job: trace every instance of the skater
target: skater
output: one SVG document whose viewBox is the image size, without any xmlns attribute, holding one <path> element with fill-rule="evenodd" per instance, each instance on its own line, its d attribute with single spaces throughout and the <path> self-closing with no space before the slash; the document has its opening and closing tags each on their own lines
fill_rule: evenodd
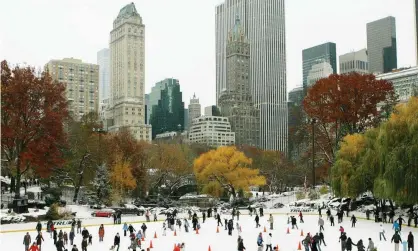
<svg viewBox="0 0 418 251">
<path fill-rule="evenodd" d="M 163 222 L 163 228 L 162 226 L 163 230 L 163 236 L 166 236 L 166 231 L 167 229 L 166 224 L 167 223 Z"/>
<path fill-rule="evenodd" d="M 29 249 L 27 250 L 30 251 L 39 251 L 39 249 L 36 244 L 36 242 L 33 242 L 33 243 Z"/>
<path fill-rule="evenodd" d="M 412 232 L 409 232 L 407 239 L 408 245 L 408 251 L 412 250 L 413 251 L 414 251 L 414 235 L 413 237 Z"/>
<path fill-rule="evenodd" d="M 312 238 L 313 241 L 311 245 L 311 248 L 314 249 L 314 245 L 316 249 L 320 251 L 321 251 L 320 244 L 320 237 L 318 233 L 316 233 Z"/>
<path fill-rule="evenodd" d="M 64 232 L 63 237 L 64 245 L 68 245 L 68 236 L 67 232 Z"/>
<path fill-rule="evenodd" d="M 246 250 L 246 249 L 243 243 L 243 239 L 239 237 L 238 242 L 238 251 L 242 251 Z"/>
<path fill-rule="evenodd" d="M 105 232 L 103 224 L 101 224 L 99 228 L 98 234 L 99 236 L 99 242 L 103 242 L 103 240 Z"/>
<path fill-rule="evenodd" d="M 205 223 L 206 217 L 206 216 L 205 212 L 202 213 L 203 223 Z"/>
<path fill-rule="evenodd" d="M 366 216 L 367 220 L 370 220 L 370 211 L 368 208 L 366 211 Z"/>
<path fill-rule="evenodd" d="M 56 229 L 55 228 L 53 231 L 53 237 L 54 245 L 55 245 L 57 241 L 57 236 L 58 238 L 57 233 Z"/>
<path fill-rule="evenodd" d="M 293 216 L 291 216 L 292 229 L 294 229 L 295 225 L 298 230 L 297 222 L 296 218 Z"/>
<path fill-rule="evenodd" d="M 262 251 L 264 241 L 263 240 L 262 233 L 260 232 L 258 236 L 257 241 L 258 251 Z"/>
<path fill-rule="evenodd" d="M 41 233 L 40 231 L 36 238 L 36 243 L 39 249 L 39 251 L 41 251 L 42 241 L 43 243 L 44 239 L 42 235 L 42 231 Z"/>
<path fill-rule="evenodd" d="M 40 221 L 39 221 L 36 226 L 36 229 L 38 233 L 40 233 L 42 229 L 42 225 Z"/>
<path fill-rule="evenodd" d="M 339 238 L 339 242 L 341 242 L 341 250 L 344 251 L 346 248 L 349 251 L 351 250 L 351 245 L 352 243 L 351 238 L 347 238 L 346 234 L 344 233 L 343 232 Z M 347 245 L 347 240 L 349 243 L 349 245 Z M 350 247 L 350 249 L 347 248 Z"/>
<path fill-rule="evenodd" d="M 318 251 L 319 246 L 319 244 L 316 238 L 312 238 L 311 246 L 311 250 L 314 251 Z M 320 248 L 319 250 L 320 251 Z"/>
<path fill-rule="evenodd" d="M 360 251 L 365 251 L 365 247 L 363 243 L 362 239 L 360 239 L 355 246 L 357 246 L 357 250 Z"/>
<path fill-rule="evenodd" d="M 398 232 L 399 231 L 395 231 L 395 233 L 392 238 L 391 241 L 392 244 L 394 241 L 395 245 L 395 251 L 399 251 L 399 243 L 402 243 L 401 237 Z"/>
<path fill-rule="evenodd" d="M 237 211 L 236 209 L 237 213 L 236 212 L 237 217 L 237 221 L 239 221 L 239 217 L 241 213 L 240 212 L 237 207 Z M 415 225 L 416 225 L 416 224 L 415 223 Z"/>
<path fill-rule="evenodd" d="M 403 216 L 399 216 L 398 220 L 397 220 L 399 224 L 399 231 L 401 231 L 402 225 L 403 222 L 404 224 L 405 220 L 401 217 Z"/>
<path fill-rule="evenodd" d="M 318 224 L 320 227 L 320 232 L 321 230 L 324 231 L 324 221 L 321 215 L 318 220 Z"/>
<path fill-rule="evenodd" d="M 81 221 L 82 220 L 78 219 L 77 224 L 77 233 L 81 233 Z"/>
<path fill-rule="evenodd" d="M 230 219 L 227 224 L 228 226 L 228 235 L 232 236 L 233 225 L 233 221 L 234 220 Z"/>
<path fill-rule="evenodd" d="M 83 237 L 81 245 L 82 249 L 82 251 L 87 251 L 88 242 L 88 238 L 85 238 Z"/>
<path fill-rule="evenodd" d="M 71 251 L 78 251 L 78 249 L 76 245 L 73 245 L 73 247 Z"/>
<path fill-rule="evenodd" d="M 88 244 L 91 245 L 92 245 L 92 234 L 89 234 L 88 240 Z"/>
<path fill-rule="evenodd" d="M 211 214 L 212 212 L 212 208 L 208 208 L 207 211 L 207 217 L 209 218 L 213 215 Z"/>
<path fill-rule="evenodd" d="M 270 232 L 268 236 L 267 235 L 266 244 L 266 250 L 264 251 L 272 250 L 272 235 Z"/>
<path fill-rule="evenodd" d="M 323 232 L 320 232 L 319 234 L 320 240 L 320 244 L 323 243 L 325 247 L 326 246 L 327 246 L 324 239 L 324 235 Z"/>
<path fill-rule="evenodd" d="M 379 236 L 380 242 L 382 239 L 382 235 L 383 237 L 383 238 L 386 242 L 385 231 L 382 224 L 380 224 L 380 229 Z"/>
<path fill-rule="evenodd" d="M 28 251 L 29 247 L 29 245 L 30 245 L 32 241 L 31 242 L 31 237 L 28 232 L 27 232 L 25 236 L 24 237 L 23 241 L 23 245 L 25 245 L 25 251 Z"/>
<path fill-rule="evenodd" d="M 321 209 L 320 205 L 319 207 L 318 205 L 318 210 L 319 216 L 322 216 Z"/>
<path fill-rule="evenodd" d="M 300 223 L 304 223 L 302 212 L 300 211 L 299 213 Z"/>
<path fill-rule="evenodd" d="M 74 231 L 70 231 L 69 237 L 70 241 L 70 245 L 75 245 L 73 244 L 75 236 L 75 232 Z"/>
<path fill-rule="evenodd" d="M 136 231 L 132 225 L 130 224 L 128 228 L 128 229 L 130 233 L 130 235 L 132 235 L 134 231 L 135 233 Z"/>
<path fill-rule="evenodd" d="M 84 227 L 83 231 L 81 232 L 83 239 L 88 239 L 89 238 L 89 234 L 88 230 Z"/>
<path fill-rule="evenodd" d="M 55 227 L 53 223 L 51 221 L 50 228 L 50 236 L 52 239 L 54 234 L 55 228 Z M 55 242 L 54 243 L 55 245 Z"/>
<path fill-rule="evenodd" d="M 154 222 L 158 221 L 157 217 L 157 213 L 155 211 L 153 215 L 154 221 Z"/>
<path fill-rule="evenodd" d="M 222 226 L 224 225 L 222 224 L 220 214 L 217 214 L 216 216 L 218 228 L 220 224 Z M 215 210 L 216 212 L 216 207 Z"/>
<path fill-rule="evenodd" d="M 225 217 L 224 222 L 225 230 L 227 230 L 228 221 Z M 193 225 L 195 231 L 195 226 L 193 223 Z"/>
<path fill-rule="evenodd" d="M 132 249 L 132 251 L 136 251 L 136 249 L 138 245 L 138 243 L 135 237 L 134 237 L 132 238 L 131 239 L 131 243 L 129 247 L 128 248 L 128 249 Z"/>
<path fill-rule="evenodd" d="M 181 231 L 181 226 L 182 224 L 180 219 L 177 219 L 176 222 L 177 227 L 178 225 L 179 231 Z"/>
<path fill-rule="evenodd" d="M 127 236 L 127 232 L 129 228 L 128 227 L 127 223 L 125 222 L 123 226 L 124 236 L 126 237 Z"/>
<path fill-rule="evenodd" d="M 373 251 L 374 247 L 374 243 L 371 238 L 367 239 L 369 240 L 368 244 L 367 251 Z"/>
<path fill-rule="evenodd" d="M 58 238 L 60 239 L 56 242 L 55 246 L 56 244 L 57 251 L 63 251 L 64 249 L 64 244 L 62 238 Z"/>
<path fill-rule="evenodd" d="M 329 208 L 328 208 L 326 212 L 327 218 L 328 221 L 331 215 L 331 212 Z"/>
<path fill-rule="evenodd" d="M 261 206 L 259 210 L 260 216 L 261 217 L 265 216 L 264 215 L 264 210 Z"/>
<path fill-rule="evenodd" d="M 144 222 L 141 227 L 143 234 L 144 238 L 146 238 L 146 233 L 147 227 Z"/>
<path fill-rule="evenodd" d="M 309 234 L 309 232 L 303 240 L 302 241 L 303 246 L 304 244 L 305 250 L 305 251 L 309 251 L 309 246 L 311 243 L 311 238 Z"/>
<path fill-rule="evenodd" d="M 120 242 L 120 238 L 119 233 L 117 233 L 114 239 L 114 243 L 113 247 L 116 248 L 116 245 L 117 247 L 116 251 L 119 251 Z"/>
<path fill-rule="evenodd" d="M 58 234 L 58 239 L 62 239 L 63 237 L 63 232 L 61 229 Z"/>
<path fill-rule="evenodd" d="M 342 236 L 344 232 L 344 229 L 341 225 L 339 229 L 340 233 L 340 236 Z"/>
<path fill-rule="evenodd" d="M 196 230 L 198 222 L 197 215 L 193 215 L 192 218 L 193 229 Z M 227 223 L 227 221 L 225 225 L 226 227 Z M 226 228 L 225 229 L 226 231 Z"/>
<path fill-rule="evenodd" d="M 395 214 L 393 210 L 392 209 L 389 213 L 389 222 L 392 223 L 394 222 L 394 216 Z"/>
<path fill-rule="evenodd" d="M 331 225 L 330 223 L 331 226 L 335 226 L 334 221 L 334 217 L 332 214 L 330 217 L 330 221 Z"/>
<path fill-rule="evenodd" d="M 268 222 L 270 223 L 270 230 L 273 230 L 274 220 L 272 214 L 270 214 Z"/>
<path fill-rule="evenodd" d="M 354 214 L 353 214 L 351 218 L 352 226 L 352 228 L 356 226 L 355 225 L 357 221 L 357 220 Z"/>
<path fill-rule="evenodd" d="M 115 226 L 117 223 L 117 214 L 116 211 L 113 215 L 113 220 Z"/>
<path fill-rule="evenodd" d="M 189 232 L 189 224 L 186 218 L 184 220 L 184 225 L 186 233 Z"/>
<path fill-rule="evenodd" d="M 257 213 L 255 219 L 256 224 L 256 228 L 257 228 L 262 225 L 259 224 L 259 217 Z"/>
<path fill-rule="evenodd" d="M 393 224 L 393 229 L 396 231 L 394 232 L 399 231 L 400 231 L 400 227 L 398 222 L 396 220 Z"/>
</svg>

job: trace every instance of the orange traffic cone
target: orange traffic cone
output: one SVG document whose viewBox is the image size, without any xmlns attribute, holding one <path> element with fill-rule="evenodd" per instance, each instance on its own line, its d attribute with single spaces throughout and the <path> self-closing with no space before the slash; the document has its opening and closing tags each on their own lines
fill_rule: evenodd
<svg viewBox="0 0 418 251">
<path fill-rule="evenodd" d="M 196 228 L 196 234 L 199 234 L 198 228 Z"/>
<path fill-rule="evenodd" d="M 277 251 L 279 251 L 279 247 L 278 243 L 276 247 Z"/>
<path fill-rule="evenodd" d="M 145 241 L 144 237 L 143 236 L 141 240 L 144 241 Z"/>
<path fill-rule="evenodd" d="M 301 242 L 299 242 L 298 247 L 297 251 L 298 250 L 302 250 L 301 246 Z"/>
<path fill-rule="evenodd" d="M 211 250 L 210 244 L 208 250 L 208 251 L 212 251 Z"/>
<path fill-rule="evenodd" d="M 175 229 L 174 236 L 177 236 L 176 231 Z"/>
<path fill-rule="evenodd" d="M 155 231 L 154 238 L 157 238 L 157 235 Z"/>
<path fill-rule="evenodd" d="M 151 239 L 149 248 L 153 248 L 152 240 Z"/>
<path fill-rule="evenodd" d="M 303 230 L 301 230 L 300 236 L 304 236 Z"/>
<path fill-rule="evenodd" d="M 266 227 L 264 227 L 264 232 L 268 232 L 266 230 Z"/>
<path fill-rule="evenodd" d="M 290 232 L 289 228 L 287 228 L 287 232 L 285 233 L 290 234 Z"/>
<path fill-rule="evenodd" d="M 217 227 L 216 233 L 219 233 L 219 227 Z"/>
</svg>

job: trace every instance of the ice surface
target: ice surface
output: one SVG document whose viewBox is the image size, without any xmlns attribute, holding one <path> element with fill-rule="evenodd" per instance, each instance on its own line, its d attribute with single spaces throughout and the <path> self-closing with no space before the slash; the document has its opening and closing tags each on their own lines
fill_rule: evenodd
<svg viewBox="0 0 418 251">
<path fill-rule="evenodd" d="M 220 233 L 216 233 L 216 221 L 212 218 L 201 224 L 201 228 L 198 235 L 194 232 L 185 233 L 183 227 L 180 232 L 177 228 L 177 237 L 169 230 L 167 230 L 167 236 L 162 236 L 162 222 L 148 223 L 147 237 L 142 247 L 146 250 L 152 240 L 153 247 L 153 251 L 172 251 L 174 243 L 185 242 L 187 251 L 207 251 L 210 244 L 212 251 L 232 251 L 237 250 L 237 241 L 238 233 L 235 228 L 232 236 L 228 236 L 223 227 L 220 227 Z M 244 240 L 244 244 L 248 251 L 258 250 L 256 242 L 258 233 L 262 232 L 264 239 L 266 239 L 268 233 L 271 232 L 273 236 L 273 245 L 279 245 L 279 250 L 286 251 L 293 251 L 297 250 L 298 244 L 302 239 L 300 235 L 302 229 L 305 235 L 309 232 L 313 234 L 319 231 L 317 224 L 318 216 L 304 216 L 305 223 L 298 223 L 299 230 L 295 230 L 290 229 L 290 234 L 286 234 L 287 227 L 287 215 L 274 215 L 274 230 L 270 231 L 267 221 L 269 214 L 265 212 L 265 216 L 261 218 L 260 222 L 263 227 L 255 229 L 254 217 L 241 215 L 239 223 L 242 227 L 242 231 L 241 235 Z M 361 238 L 366 246 L 367 245 L 369 236 L 373 240 L 379 251 L 385 251 L 394 250 L 394 244 L 389 243 L 393 233 L 392 224 L 384 224 L 387 241 L 379 241 L 379 234 L 380 226 L 372 221 L 358 220 L 356 228 L 351 228 L 350 218 L 345 217 L 343 224 L 337 224 L 333 227 L 326 221 L 324 235 L 327 246 L 321 246 L 321 251 L 337 251 L 341 250 L 338 240 L 340 234 L 338 230 L 340 225 L 344 227 L 348 237 L 351 237 L 355 244 Z M 118 233 L 121 235 L 121 244 L 120 251 L 124 251 L 128 250 L 129 242 L 129 238 L 123 236 L 122 225 L 105 225 L 105 237 L 104 242 L 98 243 L 98 230 L 100 222 L 109 224 L 109 219 L 101 219 L 99 218 L 94 220 L 95 226 L 86 227 L 93 236 L 93 246 L 88 246 L 87 250 L 92 251 L 104 251 L 109 250 L 112 245 L 115 234 Z M 0 245 L 3 250 L 19 250 L 24 248 L 22 243 L 25 232 L 13 232 L 1 233 L 0 238 Z M 53 251 L 57 249 L 53 246 L 53 241 L 45 231 L 44 234 L 45 242 L 42 248 L 43 251 Z M 413 228 L 403 226 L 401 237 L 406 240 L 407 235 L 411 230 L 417 239 L 418 237 L 418 230 Z M 75 243 L 81 251 L 81 234 L 76 235 Z M 35 229 L 36 223 L 29 223 L 26 228 Z M 133 224 L 135 229 L 140 229 L 141 223 Z M 30 231 L 31 237 L 35 238 L 35 231 Z M 264 225 L 267 227 L 267 233 L 263 232 Z M 155 231 L 157 234 L 157 239 L 153 239 Z M 222 215 L 222 220 L 230 215 Z M 68 232 L 69 228 L 63 229 Z M 123 223 L 125 218 L 121 218 Z M 69 245 L 66 247 L 71 250 Z M 352 250 L 356 250 L 355 246 Z"/>
</svg>

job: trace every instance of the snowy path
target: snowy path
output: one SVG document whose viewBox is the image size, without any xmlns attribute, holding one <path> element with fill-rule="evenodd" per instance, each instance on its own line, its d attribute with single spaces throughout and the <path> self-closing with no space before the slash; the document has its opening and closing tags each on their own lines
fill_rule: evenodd
<svg viewBox="0 0 418 251">
<path fill-rule="evenodd" d="M 151 240 L 154 246 L 153 251 L 172 251 L 174 243 L 185 242 L 187 251 L 207 251 L 210 244 L 212 251 L 232 251 L 236 250 L 236 246 L 238 233 L 235 229 L 232 236 L 228 236 L 226 231 L 220 226 L 220 233 L 216 233 L 216 221 L 212 218 L 202 225 L 198 235 L 194 232 L 185 233 L 183 229 L 177 232 L 177 236 L 173 236 L 173 232 L 167 230 L 167 236 L 162 236 L 162 222 L 148 224 L 147 237 L 145 243 L 141 248 L 147 248 Z M 328 246 L 321 246 L 322 251 L 336 251 L 341 250 L 338 241 L 339 233 L 338 229 L 341 224 L 344 227 L 348 237 L 351 237 L 355 243 L 361 238 L 367 247 L 368 237 L 372 238 L 379 251 L 387 251 L 395 249 L 390 242 L 393 232 L 391 228 L 391 224 L 384 224 L 388 241 L 378 241 L 380 226 L 372 221 L 359 220 L 356 228 L 351 228 L 351 223 L 348 218 L 344 218 L 344 222 L 331 228 L 328 221 L 325 225 L 325 241 Z M 274 215 L 275 226 L 275 230 L 271 231 L 273 235 L 273 245 L 279 245 L 280 250 L 285 251 L 296 251 L 298 244 L 302 239 L 299 232 L 303 229 L 305 235 L 309 232 L 315 234 L 318 230 L 317 222 L 318 216 L 305 216 L 305 223 L 299 224 L 299 230 L 290 230 L 290 234 L 286 234 L 287 226 L 287 217 L 283 215 Z M 90 227 L 86 228 L 93 234 L 93 245 L 88 247 L 88 251 L 102 251 L 109 250 L 113 242 L 114 236 L 118 232 L 122 235 L 121 240 L 121 251 L 128 250 L 129 242 L 129 237 L 123 237 L 122 225 L 107 225 L 105 228 L 105 240 L 101 243 L 98 242 L 98 226 Z M 260 221 L 262 227 L 257 229 L 255 227 L 254 217 L 242 216 L 239 222 L 242 226 L 242 236 L 244 240 L 244 244 L 248 251 L 252 251 L 257 249 L 256 241 L 258 233 L 263 231 L 264 226 L 268 227 L 267 220 L 267 216 L 262 217 Z M 15 233 L 2 233 L 0 236 L 0 246 L 6 250 L 19 250 L 19 248 L 24 248 L 22 244 L 24 232 L 17 232 Z M 46 241 L 43 246 L 42 250 L 47 251 L 51 251 L 56 250 L 50 237 L 44 232 Z M 418 230 L 413 228 L 403 227 L 402 239 L 406 239 L 407 234 L 412 231 L 415 237 L 418 238 Z M 78 233 L 75 240 L 75 243 L 81 251 L 81 237 Z M 140 224 L 133 224 L 136 229 L 140 229 Z M 264 240 L 270 231 L 267 229 L 267 233 L 263 233 Z M 35 236 L 35 231 L 30 232 L 33 239 Z M 158 238 L 154 239 L 154 232 L 156 232 Z M 103 223 L 108 221 L 104 218 Z M 70 246 L 66 247 L 71 250 Z"/>
</svg>

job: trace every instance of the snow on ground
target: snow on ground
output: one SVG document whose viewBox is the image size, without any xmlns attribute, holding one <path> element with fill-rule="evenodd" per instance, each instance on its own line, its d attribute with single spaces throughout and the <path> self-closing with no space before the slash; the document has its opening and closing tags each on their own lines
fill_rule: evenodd
<svg viewBox="0 0 418 251">
<path fill-rule="evenodd" d="M 228 236 L 223 227 L 220 227 L 220 233 L 216 233 L 216 221 L 212 218 L 203 223 L 201 223 L 202 227 L 197 235 L 195 232 L 184 233 L 184 227 L 180 232 L 177 228 L 177 236 L 174 236 L 172 231 L 167 230 L 167 236 L 162 236 L 162 222 L 148 223 L 147 237 L 142 247 L 146 250 L 149 246 L 151 240 L 154 247 L 152 251 L 162 251 L 173 250 L 174 243 L 184 242 L 188 251 L 206 251 L 210 245 L 212 251 L 217 251 L 236 250 L 238 233 L 235 229 L 232 236 Z M 256 242 L 258 233 L 262 232 L 265 240 L 269 232 L 273 235 L 273 245 L 279 245 L 279 249 L 283 251 L 297 251 L 298 243 L 303 239 L 300 235 L 302 229 L 305 234 L 318 232 L 318 228 L 317 224 L 318 216 L 305 216 L 305 223 L 298 223 L 300 230 L 290 229 L 290 234 L 286 234 L 287 227 L 287 215 L 274 215 L 275 229 L 271 231 L 263 232 L 264 225 L 268 228 L 267 220 L 269 215 L 267 213 L 260 221 L 262 227 L 255 229 L 254 217 L 242 216 L 239 222 L 242 227 L 242 231 L 241 235 L 244 240 L 244 244 L 248 251 L 256 250 L 257 246 Z M 380 226 L 376 223 L 369 221 L 359 220 L 357 224 L 356 228 L 351 228 L 351 223 L 346 216 L 344 222 L 333 227 L 330 226 L 329 222 L 326 223 L 324 235 L 327 246 L 321 246 L 322 251 L 333 251 L 340 250 L 340 244 L 338 240 L 340 234 L 338 230 L 340 225 L 344 227 L 347 234 L 356 243 L 361 238 L 367 247 L 368 237 L 372 238 L 379 251 L 386 251 L 393 250 L 394 246 L 390 242 L 393 232 L 391 228 L 391 224 L 384 224 L 387 241 L 379 241 L 379 232 Z M 129 237 L 123 237 L 122 225 L 114 225 L 110 223 L 109 219 L 96 219 L 95 226 L 86 227 L 93 236 L 93 245 L 88 247 L 88 251 L 100 251 L 109 250 L 112 245 L 115 234 L 118 233 L 121 235 L 121 251 L 128 250 L 129 242 Z M 26 232 L 17 232 L 1 233 L 0 238 L 0 246 L 6 250 L 19 250 L 19 248 L 23 248 L 22 243 L 23 236 Z M 46 251 L 55 250 L 52 239 L 44 232 L 45 242 L 41 249 Z M 98 243 L 98 229 L 100 223 L 106 223 L 105 228 L 105 237 L 104 242 Z M 408 232 L 412 231 L 415 237 L 418 238 L 418 230 L 404 226 L 401 235 L 402 239 L 406 239 Z M 81 251 L 81 235 L 77 234 L 75 243 Z M 35 231 L 30 231 L 31 237 L 35 239 Z M 133 224 L 134 228 L 139 229 L 141 224 Z M 28 224 L 33 230 L 36 224 Z M 153 238 L 155 231 L 157 234 L 157 239 Z M 122 222 L 127 221 L 123 217 Z M 67 227 L 64 231 L 70 231 Z M 69 246 L 66 247 L 71 250 Z"/>
</svg>

